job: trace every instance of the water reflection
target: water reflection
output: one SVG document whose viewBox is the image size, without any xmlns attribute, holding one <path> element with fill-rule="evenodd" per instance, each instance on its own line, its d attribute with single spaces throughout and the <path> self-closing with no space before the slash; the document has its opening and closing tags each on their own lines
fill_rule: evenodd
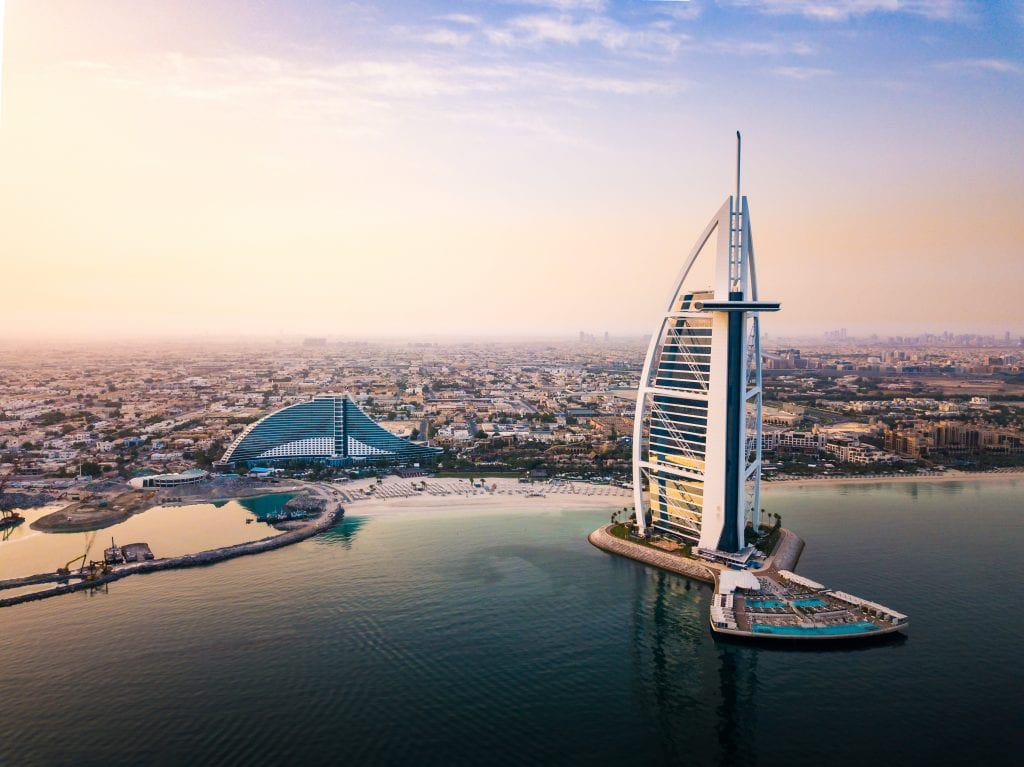
<svg viewBox="0 0 1024 767">
<path fill-rule="evenodd" d="M 880 493 L 891 493 L 912 498 L 962 495 L 965 491 L 982 492 L 988 479 L 934 479 L 918 481 L 894 481 L 860 482 L 844 484 L 814 486 L 809 485 L 798 488 L 802 493 L 817 493 L 822 495 L 863 496 L 876 496 Z M 1007 479 L 1005 474 L 995 477 L 1003 488 L 1016 489 L 1022 484 L 1019 480 Z M 768 495 L 774 494 L 777 489 L 785 492 L 787 488 L 782 484 L 768 487 Z"/>
<path fill-rule="evenodd" d="M 664 763 L 725 764 L 754 763 L 756 755 L 753 745 L 756 728 L 757 653 L 751 648 L 708 642 L 710 630 L 707 620 L 708 604 L 713 590 L 708 586 L 666 573 L 643 569 L 634 583 L 633 635 L 632 649 L 644 719 L 650 723 Z"/>
<path fill-rule="evenodd" d="M 719 701 L 716 728 L 719 750 L 717 762 L 723 764 L 751 763 L 753 755 L 750 751 L 757 728 L 757 709 L 755 701 L 757 686 L 756 664 L 757 653 L 748 648 L 719 646 Z"/>
<path fill-rule="evenodd" d="M 0 542 L 9 540 L 12 536 L 17 528 L 24 523 L 24 519 L 15 521 L 2 529 L 0 532 Z"/>
<path fill-rule="evenodd" d="M 364 517 L 350 517 L 346 516 L 330 529 L 321 534 L 314 539 L 317 543 L 335 546 L 339 545 L 350 550 L 353 541 L 360 528 L 370 520 Z"/>
<path fill-rule="evenodd" d="M 296 493 L 272 493 L 272 494 L 240 499 L 236 502 L 241 506 L 254 514 L 260 521 L 264 521 L 267 515 L 280 513 L 288 501 L 294 497 Z M 229 502 L 223 501 L 214 503 L 215 508 L 219 508 Z"/>
</svg>

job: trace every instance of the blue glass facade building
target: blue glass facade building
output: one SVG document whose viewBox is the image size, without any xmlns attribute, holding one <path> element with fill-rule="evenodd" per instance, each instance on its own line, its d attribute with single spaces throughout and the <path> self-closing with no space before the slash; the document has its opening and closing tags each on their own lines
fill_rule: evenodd
<svg viewBox="0 0 1024 767">
<path fill-rule="evenodd" d="M 312 400 L 283 408 L 250 425 L 234 440 L 219 463 L 231 465 L 255 461 L 266 462 L 298 459 L 321 460 L 344 465 L 358 462 L 389 463 L 419 462 L 434 458 L 441 453 L 441 449 L 419 445 L 390 433 L 367 416 L 349 396 L 323 395 Z"/>
</svg>

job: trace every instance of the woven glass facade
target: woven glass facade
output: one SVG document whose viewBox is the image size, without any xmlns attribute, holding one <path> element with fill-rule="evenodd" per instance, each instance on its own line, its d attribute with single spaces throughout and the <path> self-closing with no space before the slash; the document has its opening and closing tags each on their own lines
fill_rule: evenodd
<svg viewBox="0 0 1024 767">
<path fill-rule="evenodd" d="M 269 415 L 246 428 L 235 440 L 225 453 L 221 463 L 299 459 L 326 459 L 343 462 L 416 462 L 436 457 L 442 450 L 416 444 L 393 434 L 382 428 L 366 415 L 349 396 L 317 396 L 311 401 L 286 407 Z"/>
</svg>

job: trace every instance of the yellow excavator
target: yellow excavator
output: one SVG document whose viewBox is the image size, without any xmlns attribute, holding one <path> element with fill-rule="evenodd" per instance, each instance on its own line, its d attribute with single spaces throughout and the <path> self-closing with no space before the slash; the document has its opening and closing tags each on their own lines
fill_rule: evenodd
<svg viewBox="0 0 1024 767">
<path fill-rule="evenodd" d="M 70 577 L 73 564 L 80 562 L 78 570 L 80 576 L 85 580 L 90 581 L 94 580 L 100 576 L 111 572 L 111 568 L 103 562 L 92 561 L 87 563 L 89 552 L 97 534 L 97 530 L 87 534 L 84 553 L 68 561 L 65 566 L 57 569 L 57 574 L 65 579 Z"/>
</svg>

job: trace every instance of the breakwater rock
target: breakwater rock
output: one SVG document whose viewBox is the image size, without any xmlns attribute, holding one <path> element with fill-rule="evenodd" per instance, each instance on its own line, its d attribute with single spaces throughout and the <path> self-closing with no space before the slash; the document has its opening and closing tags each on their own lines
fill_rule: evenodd
<svg viewBox="0 0 1024 767">
<path fill-rule="evenodd" d="M 715 569 L 704 565 L 697 561 L 656 549 L 640 543 L 619 538 L 609 532 L 611 526 L 607 525 L 596 530 L 588 536 L 588 541 L 594 546 L 610 553 L 622 556 L 699 581 L 714 584 L 716 578 Z M 803 540 L 793 532 L 782 528 L 779 539 L 760 573 L 767 573 L 774 570 L 794 570 L 805 545 Z"/>
<path fill-rule="evenodd" d="M 328 502 L 325 498 L 308 494 L 301 494 L 289 500 L 285 504 L 286 509 L 310 512 L 322 512 L 326 507 Z"/>
<path fill-rule="evenodd" d="M 655 549 L 645 545 L 615 537 L 609 531 L 610 525 L 595 530 L 588 536 L 588 540 L 592 545 L 605 551 L 632 559 L 689 578 L 711 584 L 716 581 L 712 570 L 695 561 Z"/>
</svg>

